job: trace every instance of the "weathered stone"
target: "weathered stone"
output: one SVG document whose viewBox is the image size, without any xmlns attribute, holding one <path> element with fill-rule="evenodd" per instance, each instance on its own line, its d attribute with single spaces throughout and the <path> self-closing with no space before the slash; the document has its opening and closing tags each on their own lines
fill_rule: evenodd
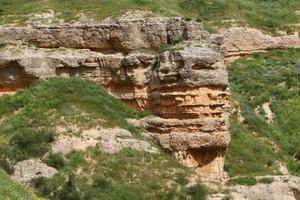
<svg viewBox="0 0 300 200">
<path fill-rule="evenodd" d="M 59 153 L 66 154 L 74 150 L 79 150 L 83 151 L 90 147 L 95 147 L 98 145 L 100 149 L 107 153 L 116 153 L 125 148 L 129 148 L 140 151 L 144 151 L 150 153 L 159 153 L 159 149 L 152 147 L 150 143 L 146 141 L 134 139 L 130 132 L 124 129 L 116 128 L 110 129 L 100 128 L 98 129 L 91 129 L 83 131 L 80 137 L 64 133 L 65 135 L 61 134 L 55 142 L 51 144 L 53 154 L 54 153 Z"/>
<path fill-rule="evenodd" d="M 57 173 L 57 170 L 54 168 L 48 166 L 40 161 L 36 160 L 26 160 L 24 161 L 19 162 L 15 165 L 14 166 L 14 171 L 13 178 L 20 183 L 25 184 L 29 184 L 30 182 L 33 178 L 42 177 L 51 177 Z"/>
<path fill-rule="evenodd" d="M 300 198 L 300 177 L 290 176 L 270 176 L 266 178 L 270 178 L 274 179 L 272 183 L 268 184 L 259 183 L 253 186 L 236 186 L 232 188 L 234 192 L 230 194 L 233 200 L 248 200 L 252 199 L 259 200 L 299 200 Z M 266 177 L 257 177 L 257 179 L 264 178 Z"/>
<path fill-rule="evenodd" d="M 150 18 L 122 19 L 105 23 L 88 25 L 82 24 L 76 24 L 72 25 L 68 24 L 62 25 L 37 26 L 25 27 L 6 27 L 0 28 L 0 42 L 19 42 L 32 44 L 38 47 L 49 48 L 56 48 L 61 47 L 87 49 L 96 49 L 102 51 L 115 51 L 129 52 L 136 49 L 153 49 L 158 50 L 163 45 L 172 43 L 182 38 L 190 40 L 195 39 L 201 39 L 207 37 L 208 33 L 204 31 L 199 23 L 183 21 L 179 18 L 155 17 Z"/>
<path fill-rule="evenodd" d="M 221 41 L 220 37 L 223 37 L 223 42 L 222 47 L 226 52 L 225 56 L 228 57 L 247 55 L 265 51 L 271 49 L 295 48 L 300 48 L 300 38 L 298 33 L 291 35 L 277 36 L 273 37 L 259 30 L 252 28 L 245 28 L 235 27 L 224 31 L 219 35 L 214 37 L 214 43 L 220 43 Z"/>
</svg>

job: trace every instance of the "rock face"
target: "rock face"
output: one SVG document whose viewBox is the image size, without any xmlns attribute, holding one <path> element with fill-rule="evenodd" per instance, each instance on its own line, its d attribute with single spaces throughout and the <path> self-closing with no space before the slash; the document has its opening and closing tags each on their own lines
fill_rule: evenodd
<svg viewBox="0 0 300 200">
<path fill-rule="evenodd" d="M 300 179 L 299 177 L 289 176 L 279 176 L 277 177 L 271 177 L 275 180 L 270 184 L 264 184 L 260 183 L 254 186 L 248 187 L 250 186 L 235 186 L 234 188 L 234 192 L 231 193 L 232 199 L 237 200 L 249 200 L 253 199 L 258 200 L 299 200 L 300 198 Z"/>
<path fill-rule="evenodd" d="M 298 33 L 291 35 L 285 35 L 281 36 L 273 37 L 259 30 L 251 28 L 246 28 L 234 27 L 236 28 L 231 28 L 214 37 L 214 41 L 217 42 L 223 40 L 222 48 L 224 48 L 226 57 L 230 57 L 247 55 L 266 51 L 271 49 L 300 48 L 300 38 Z"/>
<path fill-rule="evenodd" d="M 129 19 L 125 18 L 110 22 L 98 24 L 84 25 L 70 25 L 23 27 L 18 27 L 0 28 L 0 37 L 3 42 L 18 42 L 31 44 L 38 47 L 47 48 L 55 48 L 64 47 L 68 48 L 91 49 L 104 52 L 131 52 L 132 50 L 143 49 L 152 49 L 156 50 L 160 49 L 162 45 L 172 43 L 182 38 L 189 40 L 192 39 L 201 39 L 208 36 L 208 33 L 201 28 L 200 24 L 193 22 L 189 22 L 183 21 L 179 18 L 166 18 L 155 17 L 151 18 L 147 18 Z"/>
<path fill-rule="evenodd" d="M 98 146 L 103 151 L 107 153 L 116 153 L 125 148 L 129 148 L 150 153 L 159 153 L 159 149 L 152 147 L 150 143 L 146 141 L 134 139 L 130 132 L 124 129 L 117 128 L 107 129 L 101 128 L 99 129 L 93 129 L 85 130 L 78 138 L 77 136 L 64 133 L 64 135 L 60 135 L 58 139 L 51 145 L 53 153 L 60 153 L 65 154 L 69 153 L 74 150 L 79 150 L 84 151 L 89 147 L 93 147 Z"/>
<path fill-rule="evenodd" d="M 20 183 L 25 184 L 29 184 L 30 182 L 33 178 L 44 177 L 50 177 L 56 174 L 57 172 L 58 171 L 54 168 L 48 166 L 40 161 L 34 160 L 27 160 L 19 162 L 15 165 L 14 166 L 14 171 L 13 178 Z"/>
<path fill-rule="evenodd" d="M 228 78 L 223 55 L 218 45 L 211 43 L 210 35 L 198 23 L 183 21 L 178 18 L 156 18 L 124 19 L 108 23 L 89 25 L 72 25 L 0 28 L 0 42 L 19 44 L 15 46 L 11 45 L 0 50 L 0 90 L 8 91 L 29 86 L 36 79 L 44 79 L 57 76 L 67 77 L 74 76 L 84 77 L 97 82 L 118 98 L 134 108 L 149 110 L 158 116 L 148 120 L 146 127 L 165 149 L 173 152 L 178 161 L 197 170 L 202 176 L 223 177 L 224 152 L 229 143 L 228 124 L 228 94 L 227 90 Z M 126 146 L 134 146 L 131 141 L 127 141 Z M 180 40 L 180 44 L 174 45 Z M 106 146 L 110 144 L 102 144 Z"/>
<path fill-rule="evenodd" d="M 210 35 L 199 23 L 183 21 L 179 18 L 166 18 L 162 17 L 138 18 L 124 18 L 114 21 L 109 21 L 97 24 L 75 24 L 40 26 L 14 27 L 0 27 L 0 43 L 12 43 L 0 49 L 0 92 L 9 92 L 21 88 L 29 87 L 35 79 L 45 79 L 58 76 L 65 77 L 78 76 L 95 81 L 104 87 L 112 94 L 134 108 L 149 110 L 158 116 L 148 119 L 146 127 L 163 147 L 174 154 L 178 161 L 187 166 L 192 167 L 203 176 L 216 177 L 223 177 L 224 153 L 230 140 L 228 132 L 228 76 L 223 56 L 230 58 L 259 52 L 274 48 L 300 47 L 300 41 L 298 35 L 272 37 L 255 29 L 243 28 L 232 28 L 218 35 Z M 134 146 L 129 140 L 126 146 Z"/>
</svg>

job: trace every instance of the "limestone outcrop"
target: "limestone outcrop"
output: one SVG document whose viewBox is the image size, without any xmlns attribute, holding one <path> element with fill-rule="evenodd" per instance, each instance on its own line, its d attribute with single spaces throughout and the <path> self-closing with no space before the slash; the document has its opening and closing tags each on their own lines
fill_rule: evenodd
<svg viewBox="0 0 300 200">
<path fill-rule="evenodd" d="M 218 193 L 208 195 L 208 200 L 222 200 L 226 199 L 235 200 L 300 200 L 300 177 L 289 175 L 269 176 L 259 176 L 255 177 L 258 183 L 254 185 L 223 185 L 223 191 L 227 191 L 224 193 Z M 264 180 L 262 179 L 269 180 L 269 182 L 259 182 L 259 180 Z M 218 192 L 221 190 L 215 190 Z"/>
<path fill-rule="evenodd" d="M 118 152 L 125 148 L 130 148 L 135 150 L 158 154 L 159 150 L 151 145 L 149 142 L 142 140 L 138 140 L 134 138 L 130 132 L 124 129 L 118 128 L 114 128 L 106 129 L 102 127 L 100 128 L 89 129 L 82 132 L 81 137 L 74 136 L 73 134 L 69 134 L 64 131 L 65 128 L 60 127 L 60 133 L 64 133 L 58 137 L 56 141 L 51 144 L 52 153 L 58 153 L 65 154 L 69 153 L 74 150 L 84 151 L 90 147 L 98 147 L 104 152 L 113 154 Z"/>
<path fill-rule="evenodd" d="M 57 172 L 57 170 L 56 169 L 45 164 L 41 161 L 37 160 L 31 160 L 26 160 L 19 162 L 15 165 L 14 166 L 14 171 L 13 178 L 20 183 L 25 184 L 30 184 L 30 181 L 35 178 L 42 177 L 50 177 L 54 176 Z"/>
<path fill-rule="evenodd" d="M 266 200 L 299 200 L 300 198 L 300 178 L 295 176 L 271 176 L 266 178 L 272 178 L 273 182 L 269 184 L 266 184 L 260 183 L 256 185 L 252 186 L 236 186 L 233 188 L 233 192 L 231 193 L 232 199 L 237 200 L 247 200 L 251 199 Z"/>
<path fill-rule="evenodd" d="M 178 18 L 162 18 L 155 17 L 139 19 L 121 19 L 117 21 L 91 25 L 72 25 L 13 27 L 0 28 L 0 43 L 13 43 L 0 50 L 0 90 L 8 91 L 29 86 L 35 80 L 58 76 L 66 77 L 77 76 L 96 81 L 112 94 L 134 108 L 149 110 L 154 113 L 157 117 L 147 119 L 146 127 L 161 145 L 165 149 L 173 153 L 178 160 L 187 166 L 192 167 L 203 176 L 218 177 L 223 177 L 224 153 L 230 139 L 228 131 L 228 77 L 223 54 L 219 46 L 211 42 L 210 35 L 198 23 L 184 21 Z"/>
<path fill-rule="evenodd" d="M 0 34 L 1 42 L 12 43 L 24 43 L 33 45 L 37 47 L 46 48 L 57 48 L 61 47 L 83 49 L 91 49 L 103 52 L 131 52 L 132 50 L 143 49 L 148 49 L 159 50 L 162 45 L 174 43 L 176 41 L 181 39 L 192 40 L 196 39 L 196 40 L 208 37 L 208 32 L 203 30 L 203 29 L 199 23 L 184 21 L 179 18 L 155 17 L 150 18 L 142 18 L 132 19 L 122 18 L 116 21 L 112 21 L 98 24 L 76 24 L 55 25 L 39 26 L 17 27 L 4 27 L 0 28 Z"/>
<path fill-rule="evenodd" d="M 298 32 L 288 35 L 276 36 L 272 36 L 259 30 L 252 28 L 248 28 L 234 27 L 227 30 L 223 31 L 219 34 L 213 37 L 214 42 L 217 43 L 221 41 L 221 45 L 225 52 L 225 56 L 229 58 L 232 57 L 237 57 L 266 51 L 272 49 L 300 48 L 300 38 Z"/>
</svg>

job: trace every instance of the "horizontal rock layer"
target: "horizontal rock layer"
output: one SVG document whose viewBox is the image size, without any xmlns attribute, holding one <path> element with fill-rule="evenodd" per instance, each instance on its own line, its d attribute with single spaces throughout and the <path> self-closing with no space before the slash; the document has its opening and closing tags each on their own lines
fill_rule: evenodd
<svg viewBox="0 0 300 200">
<path fill-rule="evenodd" d="M 129 52 L 138 49 L 152 49 L 156 50 L 160 49 L 162 45 L 174 43 L 178 40 L 197 40 L 205 38 L 209 35 L 207 31 L 204 31 L 199 23 L 183 21 L 179 18 L 172 18 L 154 17 L 152 18 L 138 18 L 134 20 L 121 19 L 117 21 L 97 24 L 87 25 L 80 24 L 76 25 L 73 24 L 41 26 L 19 27 L 6 27 L 0 28 L 0 37 L 3 42 L 16 42 L 32 44 L 38 47 L 47 48 L 54 48 L 65 47 L 70 48 L 93 49 L 100 51 L 104 51 L 112 52 L 116 51 Z"/>
</svg>

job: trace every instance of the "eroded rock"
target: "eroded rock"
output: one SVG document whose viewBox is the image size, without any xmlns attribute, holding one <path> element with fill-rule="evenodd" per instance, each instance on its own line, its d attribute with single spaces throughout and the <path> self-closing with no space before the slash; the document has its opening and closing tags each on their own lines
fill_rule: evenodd
<svg viewBox="0 0 300 200">
<path fill-rule="evenodd" d="M 101 129 L 93 129 L 85 130 L 79 135 L 73 135 L 67 134 L 65 135 L 61 134 L 57 140 L 51 145 L 53 153 L 59 153 L 66 154 L 74 150 L 85 151 L 89 147 L 94 147 L 98 146 L 103 151 L 107 153 L 116 153 L 120 151 L 125 148 L 129 148 L 140 151 L 144 151 L 150 153 L 159 153 L 159 150 L 151 145 L 149 142 L 142 140 L 135 139 L 130 132 L 124 129 L 117 128 L 113 128 L 109 129 L 99 128 Z"/>
<path fill-rule="evenodd" d="M 30 159 L 32 160 L 27 160 L 19 162 L 15 165 L 13 166 L 14 170 L 13 178 L 18 182 L 24 184 L 29 184 L 32 179 L 40 177 L 46 177 L 48 178 L 54 176 L 57 172 L 58 171 L 54 168 L 50 167 L 47 165 L 38 160 L 34 160 Z"/>
<path fill-rule="evenodd" d="M 232 199 L 237 200 L 249 200 L 253 199 L 258 200 L 299 200 L 300 198 L 300 177 L 290 176 L 271 176 L 267 178 L 273 178 L 274 180 L 273 182 L 269 184 L 265 184 L 259 183 L 256 185 L 249 187 L 251 186 L 236 186 L 232 189 L 235 191 L 231 193 Z M 258 177 L 261 178 L 263 177 Z"/>
<path fill-rule="evenodd" d="M 221 34 L 214 37 L 214 42 L 217 43 L 220 41 L 220 36 L 223 40 L 221 45 L 223 49 L 224 47 L 225 52 L 225 56 L 229 58 L 232 57 L 247 55 L 266 51 L 272 49 L 298 48 L 300 47 L 300 38 L 297 32 L 291 35 L 276 36 L 272 36 L 259 30 L 252 28 L 247 28 L 236 27 L 223 31 Z"/>
</svg>

